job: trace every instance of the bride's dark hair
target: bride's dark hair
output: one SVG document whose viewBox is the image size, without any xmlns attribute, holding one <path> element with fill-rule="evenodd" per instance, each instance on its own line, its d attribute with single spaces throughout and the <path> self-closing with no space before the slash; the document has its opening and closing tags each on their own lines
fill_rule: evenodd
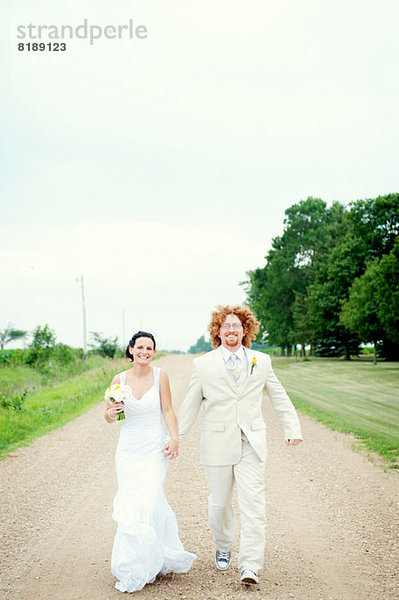
<svg viewBox="0 0 399 600">
<path fill-rule="evenodd" d="M 156 344 L 154 336 L 150 333 L 142 331 L 138 331 L 140 332 L 135 333 L 130 340 L 125 352 L 126 357 L 130 359 L 133 363 L 133 355 L 129 352 L 129 347 L 134 347 L 135 343 L 138 338 L 145 337 L 149 338 L 153 341 L 154 347 L 154 351 L 156 348 Z"/>
</svg>

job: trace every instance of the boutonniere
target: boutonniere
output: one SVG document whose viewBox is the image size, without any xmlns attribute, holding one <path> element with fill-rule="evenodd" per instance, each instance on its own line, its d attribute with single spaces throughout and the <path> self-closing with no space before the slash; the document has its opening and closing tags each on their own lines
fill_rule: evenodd
<svg viewBox="0 0 399 600">
<path fill-rule="evenodd" d="M 251 365 L 251 369 L 250 373 L 252 376 L 253 371 L 257 364 L 257 360 L 256 357 L 253 357 Z"/>
</svg>

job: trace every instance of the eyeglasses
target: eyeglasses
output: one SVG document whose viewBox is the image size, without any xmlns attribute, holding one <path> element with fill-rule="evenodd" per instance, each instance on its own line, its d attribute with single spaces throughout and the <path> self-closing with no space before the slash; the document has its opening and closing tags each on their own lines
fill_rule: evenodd
<svg viewBox="0 0 399 600">
<path fill-rule="evenodd" d="M 242 327 L 242 325 L 237 323 L 233 324 L 225 324 L 221 325 L 220 329 L 224 331 L 226 331 L 232 328 L 236 331 L 240 330 Z"/>
</svg>

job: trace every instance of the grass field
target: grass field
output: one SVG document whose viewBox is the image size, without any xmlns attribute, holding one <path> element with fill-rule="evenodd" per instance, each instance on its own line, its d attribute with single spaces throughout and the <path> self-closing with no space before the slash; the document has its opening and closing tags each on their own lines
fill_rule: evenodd
<svg viewBox="0 0 399 600">
<path fill-rule="evenodd" d="M 22 445 L 26 445 L 36 438 L 54 429 L 64 425 L 71 420 L 82 414 L 103 399 L 104 391 L 115 373 L 126 368 L 126 360 L 120 359 L 116 361 L 103 361 L 103 366 L 93 368 L 64 382 L 54 384 L 29 393 L 23 405 L 22 410 L 0 409 L 0 455 L 10 451 Z"/>
<path fill-rule="evenodd" d="M 274 370 L 287 391 L 296 407 L 303 413 L 312 416 L 332 429 L 346 433 L 351 433 L 367 448 L 381 455 L 394 467 L 398 468 L 399 448 L 399 363 L 382 363 L 374 364 L 361 360 L 346 361 L 330 359 L 313 359 L 309 361 L 299 361 L 274 358 L 273 363 Z"/>
<path fill-rule="evenodd" d="M 89 358 L 87 364 L 82 360 L 72 364 L 64 365 L 60 365 L 57 363 L 44 365 L 40 370 L 26 365 L 13 366 L 5 365 L 0 367 L 0 391 L 7 394 L 22 392 L 26 387 L 30 392 L 37 391 L 42 388 L 49 387 L 72 378 L 96 367 L 101 367 L 108 361 L 97 354 L 92 354 Z"/>
</svg>

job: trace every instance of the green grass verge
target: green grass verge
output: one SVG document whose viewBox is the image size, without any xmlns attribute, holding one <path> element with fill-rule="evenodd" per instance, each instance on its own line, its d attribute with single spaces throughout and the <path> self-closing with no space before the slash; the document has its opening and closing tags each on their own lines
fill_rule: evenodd
<svg viewBox="0 0 399 600">
<path fill-rule="evenodd" d="M 89 356 L 87 364 L 84 360 L 77 360 L 69 364 L 60 364 L 55 361 L 42 365 L 39 369 L 25 365 L 13 366 L 0 366 L 0 391 L 8 395 L 15 393 L 21 392 L 26 388 L 30 391 L 36 391 L 44 387 L 48 387 L 58 383 L 72 378 L 96 367 L 100 367 L 110 360 L 95 354 Z"/>
<path fill-rule="evenodd" d="M 50 431 L 60 427 L 82 414 L 103 400 L 105 390 L 115 374 L 129 368 L 129 363 L 124 359 L 100 359 L 100 366 L 96 366 L 61 383 L 57 382 L 48 387 L 32 391 L 28 394 L 21 411 L 15 411 L 11 409 L 0 408 L 0 456 L 21 446 L 29 444 L 36 438 Z M 26 368 L 22 367 L 16 367 L 12 370 L 17 373 L 17 384 L 21 383 L 20 379 L 23 378 L 24 386 L 32 388 L 32 380 L 39 386 L 41 375 L 29 368 L 31 378 L 27 378 Z M 163 354 L 158 352 L 154 359 L 160 358 Z M 12 389 L 18 389 L 16 383 Z"/>
<path fill-rule="evenodd" d="M 383 457 L 393 468 L 398 468 L 399 448 L 399 363 L 379 363 L 375 365 L 364 360 L 354 361 L 345 361 L 329 359 L 314 359 L 302 362 L 289 359 L 273 359 L 273 366 L 277 375 L 300 412 L 311 416 L 336 431 L 353 434 L 361 445 Z"/>
</svg>

